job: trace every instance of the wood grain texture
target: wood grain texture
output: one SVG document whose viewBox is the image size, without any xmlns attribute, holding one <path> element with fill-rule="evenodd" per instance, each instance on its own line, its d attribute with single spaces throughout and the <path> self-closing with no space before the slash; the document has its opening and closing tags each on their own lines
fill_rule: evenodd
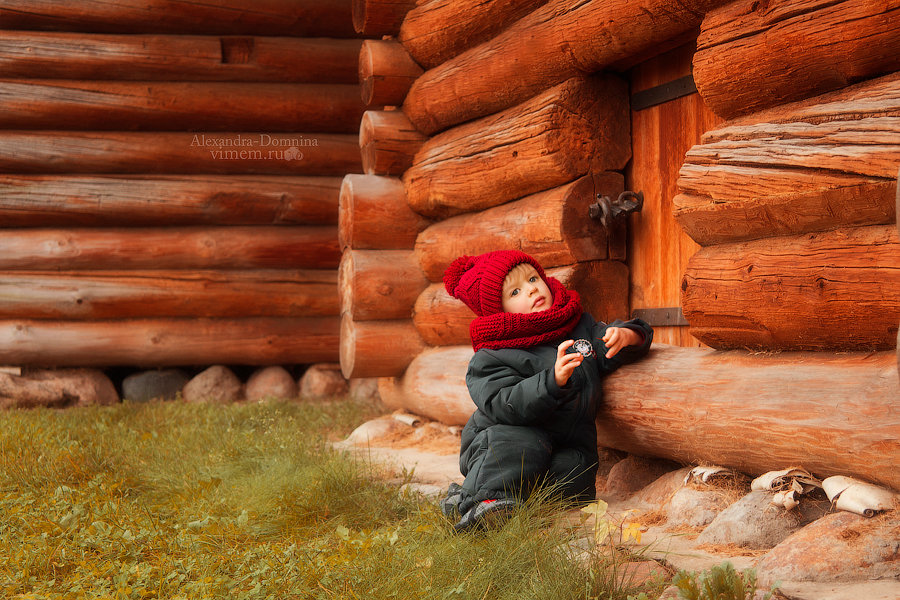
<svg viewBox="0 0 900 600">
<path fill-rule="evenodd" d="M 169 317 L 310 317 L 338 316 L 340 307 L 337 286 L 337 274 L 334 270 L 316 271 L 301 271 L 284 269 L 251 271 L 136 270 L 130 271 L 14 271 L 0 272 L 0 319 L 31 319 L 94 320 Z"/>
<path fill-rule="evenodd" d="M 761 3 L 754 0 L 737 0 L 711 11 L 703 21 L 694 62 L 694 75 L 697 86 L 707 105 L 720 116 L 730 118 L 787 102 L 802 99 L 900 70 L 900 1 L 873 2 L 862 0 L 791 0 Z"/>
<path fill-rule="evenodd" d="M 341 179 L 334 177 L 196 176 L 137 176 L 133 177 L 58 175 L 0 175 L 0 209 L 3 227 L 141 226 L 206 225 L 258 225 L 281 224 L 336 225 L 338 216 L 338 204 Z"/>
<path fill-rule="evenodd" d="M 406 14 L 397 37 L 417 63 L 428 69 L 435 67 L 469 48 L 489 40 L 516 21 L 547 2 L 547 0 L 422 0 Z"/>
<path fill-rule="evenodd" d="M 409 319 L 416 299 L 429 283 L 420 269 L 415 253 L 411 250 L 344 250 L 338 272 L 342 314 L 348 314 L 356 321 L 399 319 Z"/>
<path fill-rule="evenodd" d="M 4 0 L 0 13 L 0 21 L 5 29 L 56 30 L 75 32 L 121 33 L 151 33 L 260 35 L 310 37 L 356 37 L 351 24 L 351 0 L 257 0 L 250 5 L 244 0 L 218 0 L 214 3 L 191 0 L 117 0 L 113 3 L 106 0 Z"/>
<path fill-rule="evenodd" d="M 895 227 L 891 225 L 853 228 L 705 247 L 692 257 L 684 277 L 683 308 L 694 336 L 714 348 L 746 348 L 772 350 L 849 350 L 894 349 L 900 317 L 900 241 Z"/>
<path fill-rule="evenodd" d="M 214 131 L 254 130 L 280 132 L 350 133 L 356 131 L 364 109 L 357 84 L 300 84 L 213 82 L 142 82 L 16 79 L 0 81 L 0 101 L 4 109 L 0 114 L 0 128 L 9 129 L 114 130 L 171 131 L 175 130 Z"/>
<path fill-rule="evenodd" d="M 30 366 L 136 366 L 148 368 L 165 366 L 222 364 L 231 365 L 307 364 L 322 362 L 336 362 L 338 357 L 339 317 L 283 318 L 262 318 L 232 319 L 183 318 L 88 321 L 0 320 L 0 363 Z"/>
<path fill-rule="evenodd" d="M 345 378 L 378 377 L 391 377 L 401 375 L 413 359 L 426 348 L 410 319 L 366 321 L 355 321 L 346 313 L 341 319 L 340 342 L 340 360 L 341 370 Z"/>
<path fill-rule="evenodd" d="M 705 12 L 725 0 L 636 0 L 623 3 L 615 0 L 551 0 L 489 40 L 472 48 L 428 71 L 414 83 L 404 103 L 404 111 L 421 132 L 430 135 L 462 122 L 502 111 L 572 77 L 596 72 L 613 63 L 655 49 L 662 49 L 661 44 L 698 26 Z"/>
<path fill-rule="evenodd" d="M 626 188 L 644 192 L 644 207 L 642 212 L 629 216 L 628 263 L 631 275 L 631 310 L 681 306 L 681 280 L 690 257 L 699 247 L 684 231 L 673 216 L 673 197 L 677 193 L 676 180 L 686 152 L 701 139 L 701 134 L 722 122 L 703 103 L 699 95 L 693 94 L 631 114 L 633 135 L 633 159 L 626 173 Z M 690 74 L 693 45 L 687 45 L 636 66 L 629 74 L 632 91 L 641 91 Z M 683 346 L 696 346 L 700 343 L 691 335 L 686 327 L 655 327 L 654 341 Z"/>
<path fill-rule="evenodd" d="M 415 6 L 416 0 L 352 0 L 352 24 L 357 33 L 372 37 L 394 35 L 398 32 L 401 24 L 407 12 Z"/>
<path fill-rule="evenodd" d="M 0 35 L 0 78 L 30 78 L 38 75 L 44 79 L 166 81 L 220 81 L 322 83 L 358 83 L 357 64 L 362 41 L 320 38 L 257 37 L 170 35 L 118 35 L 4 30 Z"/>
<path fill-rule="evenodd" d="M 399 178 L 351 174 L 344 177 L 341 188 L 339 206 L 339 240 L 342 249 L 413 249 L 417 234 L 428 225 L 428 221 L 410 209 L 406 201 L 405 190 L 402 182 Z"/>
<path fill-rule="evenodd" d="M 900 155 L 900 74 L 894 74 L 804 101 L 789 104 L 729 122 L 703 135 L 701 142 L 689 150 L 678 177 L 679 194 L 674 198 L 676 218 L 694 240 L 703 245 L 835 229 L 844 226 L 892 223 L 896 217 L 893 201 L 897 160 Z"/>
<path fill-rule="evenodd" d="M 473 355 L 472 346 L 446 346 L 448 347 L 426 349 L 415 357 L 402 376 L 380 378 L 378 382 L 379 395 L 386 407 L 396 410 L 400 409 L 435 420 L 448 425 L 464 425 L 475 409 L 465 384 L 465 377 L 469 361 Z"/>
<path fill-rule="evenodd" d="M 357 134 L 234 132 L 199 133 L 183 132 L 29 131 L 0 131 L 0 172 L 26 174 L 44 173 L 85 174 L 215 174 L 326 175 L 342 176 L 348 172 L 362 170 Z M 284 155 L 293 146 L 301 153 Z"/>
<path fill-rule="evenodd" d="M 583 263 L 545 270 L 548 275 L 557 279 L 567 288 L 579 292 L 584 310 L 600 321 L 611 322 L 617 318 L 627 319 L 628 311 L 629 278 L 627 265 L 617 261 L 604 260 Z M 425 342 L 433 346 L 465 345 L 470 343 L 469 326 L 475 315 L 467 306 L 447 293 L 442 283 L 435 283 L 428 286 L 417 298 L 414 306 L 413 321 L 417 330 Z"/>
<path fill-rule="evenodd" d="M 69 228 L 65 229 L 8 229 L 0 237 L 0 270 L 48 270 L 211 269 L 337 269 L 340 259 L 340 251 L 337 241 L 337 228 L 325 226 L 313 227 L 185 227 L 114 229 Z"/>
<path fill-rule="evenodd" d="M 412 59 L 402 45 L 394 40 L 365 40 L 359 53 L 358 80 L 360 85 L 362 101 L 366 107 L 396 106 L 401 105 L 411 85 L 423 72 L 422 68 Z"/>
<path fill-rule="evenodd" d="M 581 262 L 608 258 L 607 232 L 600 223 L 589 218 L 589 205 L 594 202 L 596 189 L 621 190 L 622 178 L 618 173 L 603 173 L 594 177 L 587 176 L 565 185 L 477 213 L 456 216 L 433 224 L 419 234 L 415 247 L 416 255 L 423 270 L 430 281 L 441 282 L 445 270 L 458 256 L 479 254 L 500 249 L 517 249 L 533 255 L 544 268 L 568 265 Z"/>
<path fill-rule="evenodd" d="M 411 166 L 415 155 L 426 141 L 426 137 L 417 131 L 402 111 L 379 111 L 369 110 L 363 114 L 359 129 L 359 144 L 362 161 L 363 171 L 368 175 L 400 176 Z"/>
<path fill-rule="evenodd" d="M 604 380 L 604 398 L 597 420 L 599 444 L 645 456 L 655 456 L 689 464 L 714 464 L 733 468 L 754 476 L 790 465 L 801 465 L 817 476 L 850 475 L 900 490 L 900 472 L 895 467 L 900 447 L 900 415 L 896 403 L 898 391 L 893 352 L 832 354 L 818 353 L 784 353 L 766 354 L 654 345 L 646 359 L 622 368 Z"/>
<path fill-rule="evenodd" d="M 589 172 L 623 169 L 631 154 L 626 83 L 615 75 L 603 74 L 595 77 L 570 79 L 513 108 L 457 127 L 433 137 L 424 144 L 403 176 L 410 205 L 414 210 L 428 217 L 444 218 L 461 213 L 478 211 L 569 182 Z"/>
</svg>

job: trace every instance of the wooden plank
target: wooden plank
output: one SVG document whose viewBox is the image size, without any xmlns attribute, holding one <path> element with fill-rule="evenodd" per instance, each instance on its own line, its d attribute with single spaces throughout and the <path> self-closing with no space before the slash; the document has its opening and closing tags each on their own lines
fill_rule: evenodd
<svg viewBox="0 0 900 600">
<path fill-rule="evenodd" d="M 604 397 L 597 418 L 599 444 L 645 456 L 655 456 L 689 464 L 708 463 L 732 468 L 753 475 L 798 464 L 820 477 L 848 474 L 900 490 L 900 470 L 896 469 L 896 458 L 900 453 L 900 413 L 896 410 L 897 388 L 894 352 L 829 354 L 816 352 L 766 354 L 665 346 L 654 343 L 647 358 L 619 369 L 603 381 Z"/>
<path fill-rule="evenodd" d="M 401 44 L 393 40 L 365 40 L 359 53 L 358 81 L 361 89 L 361 98 L 366 107 L 396 106 L 401 105 L 413 81 L 423 73 L 422 68 L 415 63 Z"/>
<path fill-rule="evenodd" d="M 400 176 L 412 165 L 414 157 L 427 139 L 413 127 L 401 110 L 381 111 L 369 110 L 364 113 L 359 128 L 359 143 L 363 169 L 366 174 L 387 176 L 391 175 Z"/>
<path fill-rule="evenodd" d="M 273 365 L 336 362 L 338 358 L 339 317 L 279 318 L 214 319 L 204 318 L 136 319 L 109 321 L 0 320 L 0 362 L 30 366 L 133 366 L 146 367 L 223 364 L 230 365 Z"/>
<path fill-rule="evenodd" d="M 125 230 L 76 228 L 58 229 L 7 229 L 0 236 L 0 270 L 48 270 L 194 269 L 337 269 L 340 258 L 336 227 L 323 226 L 249 227 L 194 227 L 134 228 Z"/>
<path fill-rule="evenodd" d="M 608 258 L 607 232 L 598 221 L 589 218 L 589 207 L 595 198 L 595 188 L 617 190 L 622 183 L 622 177 L 617 173 L 608 172 L 594 176 L 587 176 L 565 185 L 477 213 L 460 215 L 435 223 L 420 233 L 416 242 L 415 251 L 422 269 L 431 282 L 441 282 L 445 270 L 458 256 L 479 254 L 500 249 L 519 249 L 534 256 L 545 269 L 588 261 Z"/>
<path fill-rule="evenodd" d="M 350 315 L 344 314 L 341 320 L 340 343 L 340 358 L 341 370 L 345 378 L 378 377 L 392 377 L 402 374 L 413 359 L 426 348 L 410 319 L 366 321 L 354 321 Z"/>
<path fill-rule="evenodd" d="M 684 159 L 685 152 L 698 142 L 702 133 L 722 121 L 705 107 L 698 94 L 693 94 L 631 114 L 632 126 L 633 160 L 626 174 L 626 189 L 645 191 L 643 212 L 629 216 L 630 240 L 627 253 L 632 283 L 630 309 L 672 307 L 681 305 L 681 280 L 690 257 L 699 247 L 682 229 L 672 214 L 678 171 Z M 636 67 L 630 72 L 632 92 L 650 88 L 689 74 L 693 48 L 689 45 L 662 55 Z M 695 347 L 699 342 L 683 327 L 655 327 L 654 342 Z"/>
<path fill-rule="evenodd" d="M 341 300 L 341 313 L 349 315 L 356 321 L 399 319 L 410 319 L 416 298 L 429 284 L 418 264 L 414 252 L 410 250 L 345 250 L 341 259 L 338 282 Z"/>
<path fill-rule="evenodd" d="M 694 64 L 694 76 L 699 90 L 708 106 L 719 115 L 728 118 L 831 91 L 868 79 L 900 70 L 900 1 L 872 2 L 865 0 L 789 0 L 761 5 L 755 0 L 738 0 L 710 11 L 702 22 Z"/>
<path fill-rule="evenodd" d="M 416 0 L 352 0 L 352 21 L 355 31 L 361 34 L 372 37 L 377 36 L 391 36 L 397 33 L 405 15 L 416 4 Z"/>
<path fill-rule="evenodd" d="M 167 317 L 302 317 L 335 316 L 339 314 L 337 274 L 334 270 L 318 271 L 285 270 L 231 271 L 154 270 L 120 271 L 16 271 L 0 272 L 0 319 L 31 319 L 94 320 Z"/>
<path fill-rule="evenodd" d="M 301 37 L 356 37 L 351 24 L 351 0 L 257 0 L 250 5 L 244 0 L 218 0 L 214 3 L 191 0 L 118 0 L 111 2 L 107 0 L 4 0 L 0 10 L 0 21 L 5 29 L 46 30 L 109 33 L 153 33 L 292 36 Z"/>
<path fill-rule="evenodd" d="M 132 177 L 51 175 L 46 176 L 0 175 L 0 211 L 3 227 L 142 226 L 189 225 L 260 225 L 281 224 L 336 225 L 341 179 L 333 177 L 195 176 Z"/>
<path fill-rule="evenodd" d="M 677 181 L 681 193 L 674 198 L 676 218 L 692 238 L 702 245 L 834 229 L 843 226 L 892 223 L 896 218 L 893 199 L 897 159 L 900 147 L 900 73 L 892 75 L 796 103 L 789 104 L 732 121 L 703 135 L 701 143 L 688 150 Z"/>
<path fill-rule="evenodd" d="M 616 0 L 551 0 L 546 4 L 524 17 L 490 40 L 472 48 L 428 71 L 414 83 L 404 103 L 404 111 L 419 130 L 428 136 L 462 122 L 498 112 L 534 96 L 547 88 L 572 77 L 594 72 L 639 54 L 667 49 L 663 43 L 697 27 L 704 13 L 726 0 L 636 0 L 623 3 Z"/>
<path fill-rule="evenodd" d="M 547 2 L 542 0 L 422 0 L 406 14 L 399 31 L 398 38 L 416 61 L 426 69 L 434 68 L 467 49 L 489 40 L 516 21 Z"/>
<path fill-rule="evenodd" d="M 4 108 L 0 115 L 0 129 L 116 130 L 171 130 L 215 131 L 256 130 L 276 132 L 309 132 L 348 133 L 356 131 L 364 109 L 357 84 L 297 84 L 222 82 L 150 82 L 51 80 L 0 80 L 0 102 Z"/>
<path fill-rule="evenodd" d="M 692 257 L 682 283 L 684 313 L 695 337 L 715 348 L 747 348 L 769 350 L 833 350 L 894 349 L 900 316 L 900 239 L 893 224 L 771 238 L 705 247 Z"/>
<path fill-rule="evenodd" d="M 38 74 L 43 79 L 164 81 L 232 81 L 281 83 L 358 83 L 357 62 L 362 41 L 320 38 L 256 37 L 169 35 L 122 35 L 20 31 L 0 31 L 0 78 L 31 78 Z"/>
<path fill-rule="evenodd" d="M 406 200 L 405 190 L 402 181 L 397 178 L 369 175 L 350 174 L 344 177 L 341 188 L 339 206 L 339 240 L 342 249 L 408 249 L 413 247 L 417 234 L 428 225 L 428 221 L 410 209 Z"/>
<path fill-rule="evenodd" d="M 477 211 L 572 181 L 590 172 L 623 169 L 630 156 L 627 87 L 619 77 L 608 73 L 586 78 L 577 77 L 560 84 L 513 108 L 451 129 L 426 141 L 403 176 L 409 205 L 420 214 L 436 218 Z"/>
<path fill-rule="evenodd" d="M 222 132 L 212 134 L 185 132 L 22 131 L 0 131 L 0 173 L 129 174 L 212 174 L 341 175 L 362 169 L 357 134 Z"/>
</svg>

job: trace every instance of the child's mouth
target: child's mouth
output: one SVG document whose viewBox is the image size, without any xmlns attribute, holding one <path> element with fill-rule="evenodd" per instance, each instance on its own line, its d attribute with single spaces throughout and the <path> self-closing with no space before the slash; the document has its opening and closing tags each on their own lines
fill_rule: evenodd
<svg viewBox="0 0 900 600">
<path fill-rule="evenodd" d="M 538 308 L 544 305 L 546 300 L 542 297 L 538 297 L 534 302 L 532 306 L 532 309 Z"/>
</svg>

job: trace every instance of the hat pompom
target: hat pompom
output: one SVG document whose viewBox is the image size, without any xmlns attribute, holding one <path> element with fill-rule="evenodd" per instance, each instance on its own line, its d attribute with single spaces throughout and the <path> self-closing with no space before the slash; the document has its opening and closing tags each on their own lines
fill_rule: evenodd
<svg viewBox="0 0 900 600">
<path fill-rule="evenodd" d="M 445 271 L 443 277 L 443 281 L 445 288 L 449 295 L 458 298 L 456 291 L 460 281 L 465 272 L 474 266 L 475 262 L 475 257 L 469 256 L 460 256 L 451 263 Z"/>
</svg>

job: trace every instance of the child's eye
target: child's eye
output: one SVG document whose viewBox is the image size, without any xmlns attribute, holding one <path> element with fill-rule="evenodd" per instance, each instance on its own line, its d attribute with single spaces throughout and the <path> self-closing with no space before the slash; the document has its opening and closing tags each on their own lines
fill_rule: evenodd
<svg viewBox="0 0 900 600">
<path fill-rule="evenodd" d="M 529 280 L 530 283 L 532 283 L 536 282 L 537 278 L 537 276 L 532 276 Z"/>
<path fill-rule="evenodd" d="M 519 291 L 519 289 L 515 289 L 511 291 L 510 294 L 511 297 L 514 296 L 518 295 Z"/>
</svg>

